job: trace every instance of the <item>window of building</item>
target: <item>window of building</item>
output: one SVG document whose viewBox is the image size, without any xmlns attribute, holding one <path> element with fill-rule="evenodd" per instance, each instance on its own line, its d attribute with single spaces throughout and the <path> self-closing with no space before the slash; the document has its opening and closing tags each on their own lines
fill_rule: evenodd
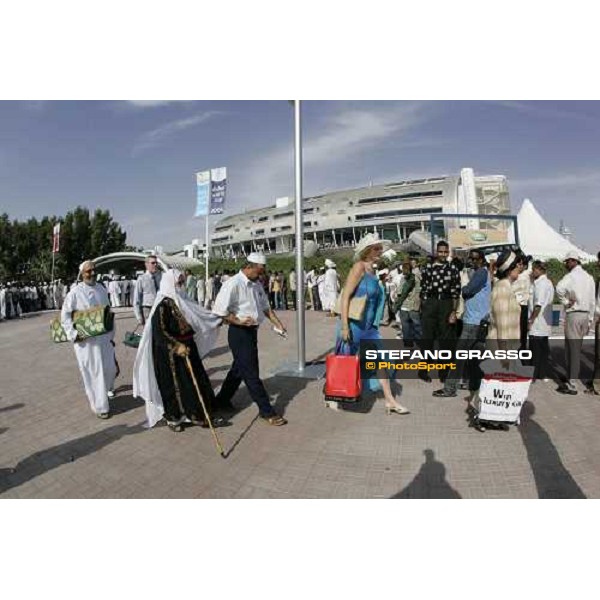
<svg viewBox="0 0 600 600">
<path fill-rule="evenodd" d="M 265 229 L 259 229 L 255 230 L 254 234 L 257 235 L 264 234 Z"/>
<path fill-rule="evenodd" d="M 273 219 L 278 219 L 282 218 L 287 217 L 294 214 L 294 212 L 293 211 L 289 211 L 287 212 L 274 215 Z"/>
<path fill-rule="evenodd" d="M 306 227 L 310 227 L 312 226 L 312 222 L 310 221 L 306 221 L 302 224 Z"/>
<path fill-rule="evenodd" d="M 257 219 L 258 222 L 263 222 L 267 220 L 268 220 L 269 217 L 267 216 L 262 216 Z"/>
<path fill-rule="evenodd" d="M 279 232 L 292 229 L 292 226 L 286 225 L 288 226 L 284 226 L 276 227 L 271 228 L 271 232 Z"/>
<path fill-rule="evenodd" d="M 233 227 L 232 223 L 228 225 L 215 226 L 215 231 L 224 231 Z"/>
<path fill-rule="evenodd" d="M 359 199 L 358 204 L 360 205 L 383 202 L 389 202 L 393 201 L 415 199 L 433 197 L 438 197 L 443 195 L 443 191 L 439 190 L 434 190 L 430 191 L 414 192 L 390 196 Z"/>
<path fill-rule="evenodd" d="M 444 210 L 440 207 L 434 207 L 432 208 L 413 209 L 401 210 L 397 210 L 374 213 L 368 213 L 354 216 L 356 221 L 368 220 L 387 219 L 399 216 L 426 214 L 440 213 Z"/>
</svg>

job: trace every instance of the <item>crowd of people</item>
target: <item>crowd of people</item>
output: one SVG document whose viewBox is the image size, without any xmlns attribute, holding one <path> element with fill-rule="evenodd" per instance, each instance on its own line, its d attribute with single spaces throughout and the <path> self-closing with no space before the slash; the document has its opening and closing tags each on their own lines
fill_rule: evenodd
<svg viewBox="0 0 600 600">
<path fill-rule="evenodd" d="M 147 256 L 145 272 L 134 281 L 121 277 L 97 278 L 94 262 L 86 261 L 80 267 L 80 279 L 66 295 L 64 283 L 33 285 L 0 285 L 3 319 L 28 311 L 50 308 L 61 309 L 61 322 L 68 339 L 72 341 L 90 407 L 99 418 L 108 418 L 117 368 L 113 331 L 84 339 L 73 324 L 73 311 L 99 306 L 131 306 L 143 331 L 134 368 L 134 394 L 144 399 L 149 427 L 164 418 L 172 431 L 181 432 L 188 423 L 206 427 L 210 415 L 217 424 L 225 424 L 234 410 L 232 398 L 243 381 L 261 417 L 268 425 L 284 425 L 287 421 L 273 409 L 259 373 L 257 329 L 266 318 L 284 335 L 287 330 L 275 312 L 296 305 L 297 273 L 267 272 L 265 255 L 252 252 L 238 272 L 212 273 L 207 283 L 190 272 L 160 271 L 156 256 Z M 515 248 L 491 256 L 472 248 L 465 260 L 452 255 L 446 241 L 438 241 L 435 255 L 422 264 L 413 256 L 390 269 L 376 269 L 390 243 L 368 233 L 356 246 L 354 263 L 342 290 L 334 261 L 326 260 L 323 267 L 304 273 L 307 304 L 314 310 L 340 315 L 336 327 L 336 347 L 344 344 L 346 353 L 357 354 L 361 341 L 379 342 L 383 325 L 395 326 L 406 348 L 468 350 L 486 342 L 508 349 L 531 349 L 535 381 L 558 381 L 548 349 L 553 326 L 553 304 L 556 298 L 564 308 L 566 375 L 559 383 L 558 392 L 577 395 L 580 384 L 582 340 L 592 330 L 596 337 L 595 378 L 599 377 L 600 292 L 597 283 L 583 268 L 576 252 L 563 257 L 567 273 L 554 287 L 543 261 L 533 260 Z M 214 390 L 202 362 L 213 347 L 221 324 L 228 324 L 228 341 L 233 364 L 217 394 Z M 441 388 L 432 392 L 435 397 L 456 397 L 458 388 L 476 392 L 482 379 L 476 361 L 457 360 L 457 370 L 440 372 Z M 366 379 L 367 390 L 382 393 L 386 414 L 409 414 L 394 392 L 391 376 Z M 352 313 L 354 300 L 361 299 L 363 308 L 358 316 Z M 427 372 L 419 371 L 419 377 L 428 384 L 432 381 Z M 588 381 L 583 390 L 598 393 Z"/>
<path fill-rule="evenodd" d="M 405 260 L 393 270 L 375 268 L 388 244 L 372 233 L 357 246 L 354 265 L 342 293 L 342 312 L 336 340 L 351 343 L 353 353 L 357 353 L 360 340 L 381 340 L 380 325 L 391 324 L 399 330 L 396 337 L 403 340 L 404 347 L 418 347 L 423 350 L 467 350 L 479 348 L 485 343 L 500 349 L 527 349 L 531 350 L 534 381 L 556 382 L 560 393 L 574 395 L 581 391 L 598 394 L 593 382 L 600 376 L 599 336 L 600 318 L 600 292 L 598 282 L 583 269 L 579 255 L 573 251 L 563 258 L 567 273 L 555 286 L 547 275 L 547 263 L 525 255 L 517 248 L 487 256 L 479 249 L 471 249 L 465 261 L 456 256 L 451 258 L 449 245 L 444 241 L 438 242 L 435 255 L 420 267 L 415 258 Z M 456 360 L 456 369 L 441 371 L 440 378 L 443 387 L 432 392 L 434 397 L 456 397 L 458 389 L 470 390 L 472 399 L 481 384 L 481 372 L 476 361 Z M 561 376 L 553 366 L 549 342 L 553 329 L 553 304 L 556 298 L 564 310 L 564 345 L 566 376 Z M 588 333 L 595 334 L 594 372 L 590 380 L 582 382 L 582 342 Z M 371 389 L 382 389 L 388 412 L 403 414 L 408 412 L 394 399 L 386 376 L 367 381 Z M 351 298 L 364 296 L 368 302 L 360 321 L 348 317 Z M 428 383 L 433 381 L 427 372 L 419 371 L 419 378 Z"/>
<path fill-rule="evenodd" d="M 0 282 L 0 321 L 19 318 L 24 314 L 45 310 L 52 310 L 61 309 L 67 290 L 63 280 L 59 279 L 54 282 L 44 282 L 38 283 L 32 282 L 24 283 L 11 281 L 7 282 Z"/>
<path fill-rule="evenodd" d="M 231 401 L 243 381 L 259 411 L 259 417 L 268 425 L 283 426 L 288 422 L 274 410 L 259 374 L 258 347 L 258 326 L 266 318 L 285 335 L 286 328 L 272 309 L 260 278 L 265 276 L 266 259 L 261 253 L 252 253 L 239 272 L 221 280 L 211 311 L 188 295 L 188 290 L 198 287 L 188 274 L 172 268 L 163 273 L 159 270 L 156 256 L 147 256 L 146 270 L 135 283 L 132 301 L 136 318 L 143 329 L 134 367 L 133 382 L 134 395 L 145 400 L 148 427 L 152 427 L 163 418 L 172 431 L 181 433 L 187 424 L 198 425 L 202 427 L 224 425 L 235 408 Z M 73 323 L 73 312 L 111 305 L 107 287 L 97 280 L 94 261 L 85 261 L 80 267 L 80 281 L 68 294 L 62 307 L 61 322 L 69 340 L 74 343 L 76 357 L 91 410 L 101 419 L 110 418 L 109 398 L 114 395 L 113 389 L 118 370 L 115 353 L 114 330 L 96 336 L 83 338 Z M 219 392 L 215 394 L 202 361 L 215 344 L 219 327 L 225 322 L 228 326 L 228 339 L 233 361 Z"/>
</svg>

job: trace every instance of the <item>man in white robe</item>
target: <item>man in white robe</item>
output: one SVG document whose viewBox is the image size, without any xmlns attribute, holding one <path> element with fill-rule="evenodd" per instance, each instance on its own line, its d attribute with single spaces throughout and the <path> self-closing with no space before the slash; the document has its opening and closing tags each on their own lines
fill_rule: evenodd
<svg viewBox="0 0 600 600">
<path fill-rule="evenodd" d="M 3 284 L 0 284 L 0 321 L 5 320 L 6 318 L 6 290 Z"/>
<path fill-rule="evenodd" d="M 334 262 L 328 259 L 326 259 L 325 263 L 327 267 L 325 274 L 323 288 L 323 292 L 321 296 L 321 299 L 323 310 L 332 312 L 335 306 L 337 296 L 339 289 L 339 280 L 337 272 L 335 268 L 336 266 Z"/>
<path fill-rule="evenodd" d="M 108 289 L 112 307 L 121 307 L 120 296 L 120 282 L 114 276 L 113 279 L 110 281 Z"/>
<path fill-rule="evenodd" d="M 99 418 L 104 419 L 109 418 L 109 396 L 113 395 L 112 389 L 116 375 L 115 353 L 113 344 L 114 330 L 103 335 L 92 337 L 82 340 L 74 326 L 72 319 L 72 312 L 76 310 L 84 310 L 98 305 L 109 306 L 109 300 L 106 288 L 96 282 L 94 263 L 90 261 L 86 261 L 81 265 L 80 270 L 82 281 L 75 286 L 67 295 L 63 304 L 61 316 L 61 323 L 70 341 L 74 342 L 74 349 L 88 399 L 92 410 Z"/>
<path fill-rule="evenodd" d="M 205 279 L 203 275 L 197 279 L 197 298 L 199 306 L 204 306 L 205 302 Z"/>
</svg>

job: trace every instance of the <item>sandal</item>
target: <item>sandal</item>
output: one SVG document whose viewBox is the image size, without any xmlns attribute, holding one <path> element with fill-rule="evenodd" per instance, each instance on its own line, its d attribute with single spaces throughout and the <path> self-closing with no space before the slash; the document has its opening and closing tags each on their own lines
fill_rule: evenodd
<svg viewBox="0 0 600 600">
<path fill-rule="evenodd" d="M 265 422 L 270 425 L 277 426 L 282 426 L 287 424 L 287 420 L 284 418 L 278 415 L 273 415 L 271 416 L 262 416 L 261 418 Z"/>
</svg>

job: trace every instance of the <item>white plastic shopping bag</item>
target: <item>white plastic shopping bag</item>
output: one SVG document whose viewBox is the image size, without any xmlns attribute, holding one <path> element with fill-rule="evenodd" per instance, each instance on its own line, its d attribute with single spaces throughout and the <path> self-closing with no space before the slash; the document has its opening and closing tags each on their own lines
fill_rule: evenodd
<svg viewBox="0 0 600 600">
<path fill-rule="evenodd" d="M 532 379 L 531 376 L 533 369 L 529 367 L 523 367 L 519 364 L 511 363 L 499 368 L 495 361 L 491 361 L 488 365 L 481 365 L 484 375 L 478 395 L 479 420 L 513 423 L 519 423 L 521 410 L 524 403 L 528 396 Z"/>
</svg>

